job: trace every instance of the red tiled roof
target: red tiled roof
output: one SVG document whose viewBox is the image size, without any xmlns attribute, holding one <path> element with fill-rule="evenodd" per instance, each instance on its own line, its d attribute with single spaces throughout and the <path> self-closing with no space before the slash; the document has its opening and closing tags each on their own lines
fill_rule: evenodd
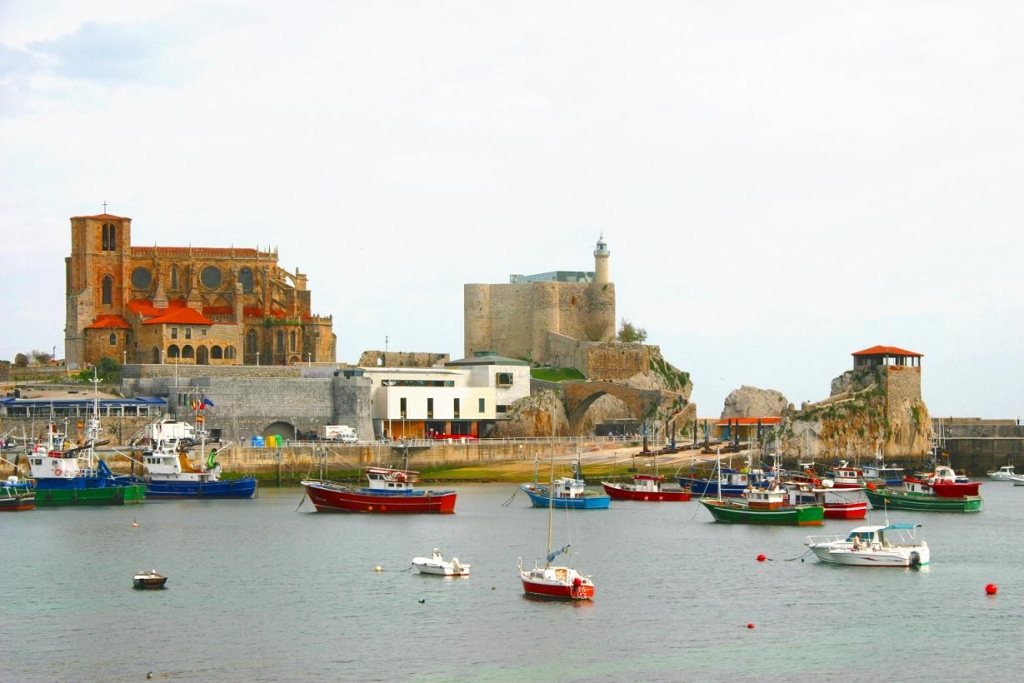
<svg viewBox="0 0 1024 683">
<path fill-rule="evenodd" d="M 142 324 L 181 324 L 214 325 L 214 322 L 199 312 L 188 308 L 185 299 L 169 299 L 167 308 L 159 308 L 154 306 L 150 299 L 137 299 L 129 302 L 128 306 L 130 310 L 147 318 Z"/>
<path fill-rule="evenodd" d="M 130 325 L 122 316 L 114 314 L 104 314 L 96 317 L 94 321 L 85 327 L 85 329 L 130 329 Z"/>
<path fill-rule="evenodd" d="M 881 355 L 898 356 L 923 357 L 923 354 L 918 353 L 892 346 L 878 345 L 853 353 L 852 356 L 870 356 Z"/>
<path fill-rule="evenodd" d="M 715 424 L 718 426 L 728 426 L 731 420 L 733 424 L 746 425 L 752 425 L 756 426 L 759 422 L 763 425 L 772 425 L 777 424 L 781 421 L 781 417 L 740 417 L 738 418 L 727 418 L 721 419 Z"/>
<path fill-rule="evenodd" d="M 126 218 L 119 216 L 113 215 L 106 213 L 90 216 L 76 216 L 71 218 L 75 219 L 78 218 L 97 219 L 104 220 Z"/>
<path fill-rule="evenodd" d="M 168 308 L 159 308 L 155 307 L 150 299 L 139 299 L 130 301 L 128 305 L 130 310 L 147 317 L 151 317 L 161 315 L 170 309 L 185 308 L 187 304 L 184 299 L 172 299 L 168 301 Z"/>
<path fill-rule="evenodd" d="M 148 319 L 142 324 L 180 324 L 211 325 L 216 324 L 200 312 L 187 308 L 169 308 L 164 314 Z"/>
</svg>

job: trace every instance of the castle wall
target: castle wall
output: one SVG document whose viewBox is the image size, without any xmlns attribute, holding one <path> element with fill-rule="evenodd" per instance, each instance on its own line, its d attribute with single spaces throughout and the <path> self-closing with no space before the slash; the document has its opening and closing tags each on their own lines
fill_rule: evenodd
<svg viewBox="0 0 1024 683">
<path fill-rule="evenodd" d="M 551 363 L 563 367 L 573 367 L 593 381 L 612 380 L 624 380 L 650 372 L 652 355 L 660 353 L 659 347 L 642 344 L 627 344 L 615 342 L 597 342 L 581 341 L 562 335 L 551 333 L 548 339 Z"/>
<path fill-rule="evenodd" d="M 612 341 L 615 333 L 615 290 L 612 284 L 544 282 L 483 285 L 479 283 L 464 287 L 465 339 L 465 356 L 469 357 L 478 351 L 493 351 L 503 356 L 548 363 L 555 354 L 549 347 L 549 332 L 576 339 L 594 341 Z"/>
</svg>

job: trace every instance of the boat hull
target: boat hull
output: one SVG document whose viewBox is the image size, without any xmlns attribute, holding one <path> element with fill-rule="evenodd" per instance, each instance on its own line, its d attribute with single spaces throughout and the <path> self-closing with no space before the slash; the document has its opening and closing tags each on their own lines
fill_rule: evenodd
<svg viewBox="0 0 1024 683">
<path fill-rule="evenodd" d="M 30 510 L 35 508 L 35 491 L 22 484 L 21 486 L 6 486 L 0 489 L 0 512 L 12 512 Z"/>
<path fill-rule="evenodd" d="M 522 583 L 525 595 L 530 597 L 554 600 L 578 601 L 594 599 L 594 585 L 582 585 L 578 587 L 559 583 L 533 581 L 523 578 Z"/>
<path fill-rule="evenodd" d="M 705 496 L 742 497 L 749 484 L 727 484 L 712 480 L 681 477 L 677 477 L 677 481 L 680 487 L 689 489 L 692 495 Z"/>
<path fill-rule="evenodd" d="M 982 510 L 982 498 L 978 496 L 967 496 L 959 498 L 945 498 L 937 496 L 889 489 L 868 489 L 866 493 L 873 507 L 923 511 L 952 512 L 977 512 Z"/>
<path fill-rule="evenodd" d="M 145 498 L 145 487 L 141 485 L 128 485 L 124 486 L 107 486 L 95 488 L 59 488 L 37 489 L 35 502 L 37 507 L 87 506 L 102 505 L 124 505 L 141 504 Z"/>
<path fill-rule="evenodd" d="M 769 525 L 817 526 L 823 524 L 824 516 L 824 507 L 820 505 L 806 505 L 786 506 L 774 509 L 751 509 L 744 505 L 738 504 L 731 501 L 703 499 L 699 501 L 709 510 L 716 522 Z"/>
<path fill-rule="evenodd" d="M 930 561 L 929 553 L 927 547 L 893 549 L 885 551 L 857 550 L 842 547 L 812 546 L 811 549 L 820 561 L 827 563 L 851 566 L 904 568 L 914 566 L 927 566 Z M 916 560 L 913 553 L 917 554 Z"/>
<path fill-rule="evenodd" d="M 412 565 L 418 573 L 427 575 L 447 577 L 465 577 L 470 575 L 470 567 L 467 565 L 462 565 L 457 568 L 450 566 L 441 566 L 423 563 L 418 563 L 414 561 Z"/>
<path fill-rule="evenodd" d="M 155 590 L 164 588 L 167 580 L 167 577 L 148 577 L 134 578 L 133 581 L 133 587 L 137 589 Z"/>
<path fill-rule="evenodd" d="M 258 483 L 256 477 L 246 477 L 241 479 L 231 480 L 222 480 L 211 482 L 173 481 L 151 480 L 145 482 L 147 498 L 156 499 L 245 499 L 252 498 L 257 491 Z"/>
<path fill-rule="evenodd" d="M 354 488 L 332 482 L 303 482 L 307 494 L 318 512 L 350 512 L 388 514 L 453 514 L 455 509 L 456 491 L 415 491 L 392 494 L 371 492 L 366 489 Z"/>
<path fill-rule="evenodd" d="M 638 491 L 627 489 L 617 485 L 603 482 L 603 488 L 610 498 L 625 500 L 654 501 L 663 502 L 683 502 L 691 500 L 691 492 L 683 489 L 675 490 L 646 491 L 640 490 Z"/>
<path fill-rule="evenodd" d="M 611 498 L 609 495 L 593 494 L 572 498 L 555 497 L 552 502 L 545 489 L 539 492 L 531 487 L 521 487 L 529 495 L 533 507 L 544 508 L 552 507 L 558 509 L 580 509 L 584 510 L 605 509 L 609 507 Z"/>
<path fill-rule="evenodd" d="M 824 503 L 824 517 L 827 519 L 845 519 L 854 520 L 865 519 L 868 507 L 868 501 L 862 501 L 853 503 Z"/>
</svg>

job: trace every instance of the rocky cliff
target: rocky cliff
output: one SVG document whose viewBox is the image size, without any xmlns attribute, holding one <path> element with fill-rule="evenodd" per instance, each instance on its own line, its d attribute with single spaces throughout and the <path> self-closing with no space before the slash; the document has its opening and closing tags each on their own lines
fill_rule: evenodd
<svg viewBox="0 0 1024 683">
<path fill-rule="evenodd" d="M 723 419 L 742 417 L 780 417 L 789 406 L 789 402 L 783 394 L 775 390 L 765 389 L 744 385 L 729 394 L 725 400 L 721 417 Z"/>
<path fill-rule="evenodd" d="M 650 358 L 647 369 L 626 378 L 618 379 L 614 383 L 638 389 L 658 390 L 672 393 L 651 415 L 632 415 L 624 402 L 610 395 L 601 396 L 590 407 L 576 426 L 576 434 L 590 434 L 599 425 L 610 420 L 633 419 L 640 421 L 646 420 L 651 434 L 665 432 L 681 436 L 696 416 L 696 406 L 688 402 L 693 386 L 688 374 L 671 365 L 661 356 L 659 348 L 649 346 L 644 349 Z M 554 415 L 557 434 L 568 435 L 569 426 L 561 396 L 556 391 L 542 390 L 514 403 L 506 414 L 506 419 L 496 425 L 495 436 L 505 437 L 545 436 L 550 434 L 551 423 L 548 415 Z M 623 347 L 637 347 L 641 345 L 631 344 Z"/>
<path fill-rule="evenodd" d="M 779 435 L 780 446 L 785 456 L 803 459 L 819 459 L 839 458 L 854 461 L 879 454 L 887 460 L 909 456 L 920 457 L 931 449 L 932 427 L 927 407 L 912 386 L 915 380 L 919 383 L 919 375 L 912 376 L 883 367 L 861 369 L 845 373 L 832 381 L 832 395 L 823 401 L 803 404 L 799 410 L 789 409 L 784 412 Z"/>
</svg>

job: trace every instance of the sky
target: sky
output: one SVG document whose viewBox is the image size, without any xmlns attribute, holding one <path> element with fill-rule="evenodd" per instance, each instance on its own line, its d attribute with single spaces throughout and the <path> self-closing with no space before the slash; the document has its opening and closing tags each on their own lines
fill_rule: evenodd
<svg viewBox="0 0 1024 683">
<path fill-rule="evenodd" d="M 104 212 L 130 217 L 135 245 L 272 248 L 285 269 L 306 272 L 316 314 L 333 315 L 339 361 L 355 363 L 364 349 L 427 351 L 463 357 L 463 284 L 507 282 L 511 273 L 593 269 L 595 243 L 605 235 L 619 318 L 644 329 L 670 363 L 691 374 L 699 415 L 718 415 L 727 394 L 742 385 L 779 390 L 794 404 L 828 397 L 831 380 L 852 367 L 852 353 L 882 343 L 922 353 L 923 396 L 933 417 L 1024 417 L 1024 281 L 1021 242 L 1024 157 L 1024 4 L 1017 2 L 870 1 L 456 2 L 62 1 L 3 0 L 0 4 L 0 290 L 6 315 L 0 327 L 0 360 L 36 349 L 63 356 L 64 258 L 70 254 L 70 217 Z"/>
</svg>

